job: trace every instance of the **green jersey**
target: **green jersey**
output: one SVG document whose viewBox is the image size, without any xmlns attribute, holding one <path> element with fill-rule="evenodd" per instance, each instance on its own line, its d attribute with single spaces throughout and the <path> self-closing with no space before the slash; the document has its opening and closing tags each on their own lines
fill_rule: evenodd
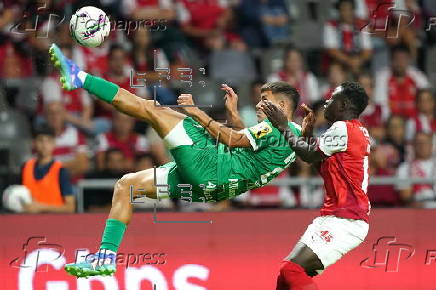
<svg viewBox="0 0 436 290">
<path fill-rule="evenodd" d="M 185 199 L 193 201 L 201 201 L 212 202 L 231 198 L 252 189 L 264 186 L 287 168 L 295 159 L 295 154 L 277 128 L 273 127 L 269 120 L 265 120 L 252 127 L 243 130 L 250 142 L 251 147 L 243 148 L 231 148 L 217 141 L 209 135 L 207 131 L 191 118 L 185 118 L 183 126 L 186 134 L 191 139 L 193 144 L 189 146 L 180 146 L 170 151 L 176 161 L 165 165 L 162 167 L 170 167 L 170 173 L 168 177 L 169 192 L 171 197 Z M 289 126 L 295 135 L 301 136 L 301 127 L 295 123 L 289 121 Z M 187 191 L 178 189 L 188 184 L 190 185 L 189 197 L 185 196 Z"/>
</svg>

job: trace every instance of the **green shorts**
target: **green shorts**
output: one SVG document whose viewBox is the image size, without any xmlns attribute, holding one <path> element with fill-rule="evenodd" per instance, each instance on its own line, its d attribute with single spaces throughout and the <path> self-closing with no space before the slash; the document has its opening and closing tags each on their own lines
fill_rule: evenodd
<svg viewBox="0 0 436 290">
<path fill-rule="evenodd" d="M 220 200 L 229 199 L 225 192 L 225 185 L 218 185 L 218 164 L 219 152 L 223 149 L 221 144 L 217 144 L 217 141 L 210 136 L 207 130 L 190 117 L 186 117 L 163 139 L 169 149 L 175 161 L 166 164 L 156 169 L 156 180 L 157 194 L 159 198 L 169 197 L 194 202 L 215 202 Z"/>
</svg>

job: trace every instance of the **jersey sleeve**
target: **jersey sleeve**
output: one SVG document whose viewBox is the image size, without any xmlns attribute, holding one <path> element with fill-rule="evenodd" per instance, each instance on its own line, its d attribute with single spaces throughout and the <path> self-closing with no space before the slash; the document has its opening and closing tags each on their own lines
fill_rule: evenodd
<svg viewBox="0 0 436 290">
<path fill-rule="evenodd" d="M 333 155 L 335 153 L 339 152 L 343 152 L 347 150 L 348 141 L 347 126 L 344 121 L 337 121 L 322 135 L 319 137 L 318 144 L 318 148 L 324 155 L 329 156 Z"/>
<path fill-rule="evenodd" d="M 263 121 L 254 126 L 244 129 L 245 134 L 249 140 L 252 148 L 255 152 L 259 150 L 266 147 L 274 142 L 278 141 L 280 137 L 280 132 L 274 127 L 272 125 L 269 121 Z"/>
</svg>

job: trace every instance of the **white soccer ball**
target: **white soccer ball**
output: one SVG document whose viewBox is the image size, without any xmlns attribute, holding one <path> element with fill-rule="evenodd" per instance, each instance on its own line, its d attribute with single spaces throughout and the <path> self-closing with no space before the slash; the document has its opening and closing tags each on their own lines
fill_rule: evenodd
<svg viewBox="0 0 436 290">
<path fill-rule="evenodd" d="M 23 206 L 32 202 L 32 197 L 30 192 L 28 188 L 23 185 L 11 185 L 4 190 L 3 195 L 3 206 L 8 209 L 15 212 L 23 212 Z"/>
<path fill-rule="evenodd" d="M 101 45 L 109 34 L 110 30 L 110 22 L 108 17 L 105 12 L 98 8 L 91 6 L 86 6 L 77 10 L 70 20 L 70 32 L 73 39 L 78 43 L 83 46 L 88 47 L 96 47 Z"/>
</svg>

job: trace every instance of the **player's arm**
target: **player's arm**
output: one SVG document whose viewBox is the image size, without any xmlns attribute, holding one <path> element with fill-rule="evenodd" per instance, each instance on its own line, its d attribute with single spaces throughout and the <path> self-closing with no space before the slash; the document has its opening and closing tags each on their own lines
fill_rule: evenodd
<svg viewBox="0 0 436 290">
<path fill-rule="evenodd" d="M 230 128 L 241 130 L 245 128 L 245 126 L 239 114 L 237 107 L 238 100 L 238 96 L 231 87 L 230 88 L 227 84 L 223 84 L 221 88 L 223 90 L 226 92 L 225 99 L 225 105 L 227 112 L 228 124 Z"/>
<path fill-rule="evenodd" d="M 181 94 L 178 99 L 178 104 L 184 106 L 183 109 L 186 113 L 193 118 L 200 124 L 215 138 L 220 142 L 230 147 L 251 147 L 250 141 L 242 130 L 239 131 L 225 126 L 225 125 L 214 120 L 203 111 L 196 107 L 193 102 L 192 95 L 188 94 Z"/>
<path fill-rule="evenodd" d="M 262 109 L 265 113 L 272 124 L 275 127 L 281 132 L 287 141 L 289 145 L 300 158 L 304 161 L 309 163 L 313 163 L 321 161 L 323 159 L 323 155 L 317 149 L 316 143 L 312 145 L 312 142 L 308 143 L 306 138 L 301 138 L 293 133 L 290 129 L 288 125 L 288 121 L 286 116 L 283 111 L 269 101 L 264 101 L 262 105 Z M 303 132 L 307 131 L 303 126 Z M 310 124 L 309 120 L 306 122 Z"/>
<path fill-rule="evenodd" d="M 27 213 L 74 213 L 75 211 L 75 197 L 72 195 L 68 196 L 66 196 L 64 200 L 64 204 L 60 206 L 57 206 L 40 203 L 36 201 L 34 201 L 24 207 L 24 212 Z"/>
</svg>

